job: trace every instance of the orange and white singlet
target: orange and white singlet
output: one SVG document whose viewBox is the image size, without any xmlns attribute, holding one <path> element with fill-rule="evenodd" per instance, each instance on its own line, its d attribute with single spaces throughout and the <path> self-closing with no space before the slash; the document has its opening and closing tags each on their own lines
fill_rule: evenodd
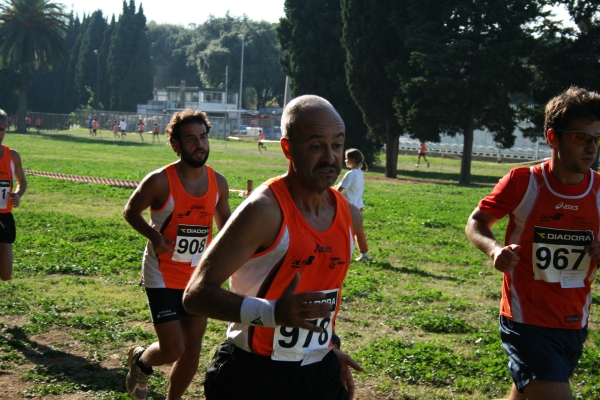
<svg viewBox="0 0 600 400">
<path fill-rule="evenodd" d="M 598 233 L 600 226 L 599 198 L 600 176 L 592 171 L 586 174 L 584 181 L 577 185 L 565 185 L 552 176 L 547 162 L 527 169 L 522 168 L 511 171 L 512 187 L 521 193 L 527 184 L 524 194 L 514 200 L 522 199 L 511 213 L 504 244 L 518 244 L 522 246 L 519 253 L 520 261 L 512 271 L 504 274 L 500 314 L 521 323 L 552 328 L 579 329 L 586 327 L 592 300 L 591 285 L 597 274 L 596 262 L 584 250 L 585 246 L 598 240 Z M 502 204 L 501 196 L 511 196 L 515 190 L 503 195 L 496 189 L 510 180 L 505 176 L 500 182 L 490 197 L 485 198 L 480 204 L 480 209 L 497 217 L 503 217 L 494 211 L 495 194 L 499 199 L 498 204 Z"/>
<path fill-rule="evenodd" d="M 160 288 L 185 289 L 188 282 L 204 251 L 212 240 L 213 217 L 219 197 L 219 192 L 214 170 L 206 165 L 208 188 L 204 195 L 198 197 L 194 197 L 187 193 L 179 180 L 174 164 L 170 164 L 164 168 L 168 177 L 170 193 L 163 207 L 157 210 L 151 209 L 151 221 L 154 228 L 167 238 L 175 242 L 174 253 L 164 253 L 157 256 L 154 251 L 152 243 L 148 241 L 144 254 L 142 270 L 142 285 L 149 288 Z"/>
<path fill-rule="evenodd" d="M 241 323 L 230 323 L 227 333 L 228 340 L 243 350 L 282 361 L 300 361 L 310 351 L 331 346 L 331 338 L 342 295 L 342 284 L 349 266 L 353 249 L 353 228 L 351 215 L 346 200 L 337 190 L 329 189 L 328 193 L 336 199 L 336 214 L 330 227 L 324 232 L 315 231 L 305 220 L 297 208 L 282 177 L 276 177 L 265 183 L 275 195 L 281 209 L 283 218 L 281 229 L 276 240 L 268 249 L 256 254 L 230 277 L 230 290 L 241 295 L 274 300 L 278 300 L 297 272 L 301 273 L 301 280 L 296 292 L 321 291 L 327 295 L 324 301 L 333 305 L 330 317 L 311 320 L 310 322 L 322 327 L 325 332 L 318 334 L 304 329 L 279 326 L 275 328 L 267 327 L 249 326 Z"/>
<path fill-rule="evenodd" d="M 3 151 L 3 155 L 0 159 L 0 213 L 8 213 L 12 211 L 12 204 L 10 201 L 9 194 L 12 190 L 14 177 L 15 168 L 10 148 L 6 146 L 2 145 Z"/>
</svg>

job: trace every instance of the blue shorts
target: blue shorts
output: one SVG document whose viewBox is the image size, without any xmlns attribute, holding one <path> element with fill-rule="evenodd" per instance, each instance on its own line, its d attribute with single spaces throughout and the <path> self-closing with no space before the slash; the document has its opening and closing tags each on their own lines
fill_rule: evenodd
<svg viewBox="0 0 600 400">
<path fill-rule="evenodd" d="M 155 325 L 181 319 L 181 316 L 192 316 L 184 308 L 182 302 L 184 290 L 182 289 L 156 288 L 146 288 L 146 292 L 147 296 L 153 324 Z"/>
<path fill-rule="evenodd" d="M 503 347 L 509 359 L 508 367 L 511 376 L 520 393 L 523 393 L 523 388 L 533 380 L 544 380 L 562 382 L 568 382 L 582 354 L 583 344 L 587 338 L 587 326 L 582 329 L 570 329 L 548 328 L 515 322 L 504 316 L 500 316 L 500 331 Z"/>
</svg>

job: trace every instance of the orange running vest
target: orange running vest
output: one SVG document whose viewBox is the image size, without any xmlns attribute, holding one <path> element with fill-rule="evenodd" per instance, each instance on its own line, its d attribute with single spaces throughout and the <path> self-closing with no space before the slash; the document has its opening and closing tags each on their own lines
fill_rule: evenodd
<svg viewBox="0 0 600 400">
<path fill-rule="evenodd" d="M 0 213 L 8 213 L 12 211 L 12 204 L 9 197 L 9 192 L 12 192 L 14 176 L 14 164 L 11 151 L 9 147 L 2 145 L 3 151 L 3 155 L 0 159 Z"/>
<path fill-rule="evenodd" d="M 599 175 L 592 171 L 588 188 L 579 195 L 569 196 L 556 192 L 549 183 L 546 169 L 541 165 L 531 166 L 529 184 L 525 195 L 510 217 L 504 244 L 521 244 L 519 264 L 510 272 L 504 274 L 500 314 L 518 322 L 551 328 L 578 329 L 586 326 L 592 301 L 591 286 L 597 274 L 596 262 L 584 250 L 584 246 L 598 240 L 599 220 L 599 203 L 598 190 L 600 186 Z"/>
<path fill-rule="evenodd" d="M 168 177 L 170 191 L 167 200 L 161 209 L 157 210 L 151 209 L 151 218 L 153 225 L 162 235 L 176 243 L 174 253 L 164 253 L 157 256 L 150 241 L 148 241 L 144 256 L 142 272 L 142 285 L 151 288 L 185 289 L 188 282 L 202 254 L 210 243 L 212 238 L 213 217 L 219 197 L 219 192 L 214 170 L 206 165 L 206 171 L 208 183 L 207 191 L 201 197 L 193 197 L 186 192 L 179 179 L 173 163 L 164 168 Z"/>
<path fill-rule="evenodd" d="M 315 231 L 306 221 L 296 206 L 282 177 L 277 177 L 265 183 L 275 195 L 282 211 L 283 221 L 278 237 L 271 247 L 260 253 L 256 254 L 230 277 L 230 286 L 232 291 L 244 295 L 274 300 L 278 300 L 297 272 L 301 273 L 301 280 L 296 292 L 321 291 L 326 294 L 325 302 L 332 304 L 331 317 L 310 321 L 324 328 L 324 332 L 320 334 L 297 328 L 279 327 L 274 328 L 249 326 L 238 323 L 231 323 L 228 329 L 228 339 L 241 349 L 282 361 L 301 361 L 307 353 L 313 349 L 331 347 L 331 337 L 342 296 L 342 285 L 350 263 L 353 247 L 353 228 L 351 214 L 345 198 L 336 190 L 328 189 L 329 195 L 334 197 L 336 202 L 336 214 L 330 227 L 324 232 Z"/>
</svg>

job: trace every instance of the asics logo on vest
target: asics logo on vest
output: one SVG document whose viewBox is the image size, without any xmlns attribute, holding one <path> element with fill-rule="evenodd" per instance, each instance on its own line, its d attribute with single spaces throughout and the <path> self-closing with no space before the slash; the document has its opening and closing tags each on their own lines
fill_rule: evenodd
<svg viewBox="0 0 600 400">
<path fill-rule="evenodd" d="M 562 202 L 559 202 L 555 207 L 556 209 L 575 210 L 575 211 L 578 210 L 578 206 L 566 204 Z"/>
<path fill-rule="evenodd" d="M 318 244 L 317 243 L 314 249 L 314 253 L 321 252 L 332 252 L 332 247 L 323 247 Z"/>
</svg>

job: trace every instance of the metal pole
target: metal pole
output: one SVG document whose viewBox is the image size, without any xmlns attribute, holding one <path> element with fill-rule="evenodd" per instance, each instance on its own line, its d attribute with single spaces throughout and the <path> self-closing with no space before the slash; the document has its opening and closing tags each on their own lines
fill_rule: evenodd
<svg viewBox="0 0 600 400">
<path fill-rule="evenodd" d="M 96 92 L 95 96 L 96 110 L 100 109 L 99 108 L 99 92 L 100 88 L 99 69 L 99 54 L 98 50 L 94 50 L 94 54 L 96 55 L 97 59 L 97 81 Z"/>
<path fill-rule="evenodd" d="M 238 135 L 240 134 L 241 126 L 241 118 L 242 100 L 242 96 L 243 90 L 242 92 L 243 84 L 243 72 L 244 50 L 244 36 L 242 35 L 238 35 L 238 36 L 242 41 L 241 63 L 240 76 L 239 102 L 238 113 Z"/>
</svg>

